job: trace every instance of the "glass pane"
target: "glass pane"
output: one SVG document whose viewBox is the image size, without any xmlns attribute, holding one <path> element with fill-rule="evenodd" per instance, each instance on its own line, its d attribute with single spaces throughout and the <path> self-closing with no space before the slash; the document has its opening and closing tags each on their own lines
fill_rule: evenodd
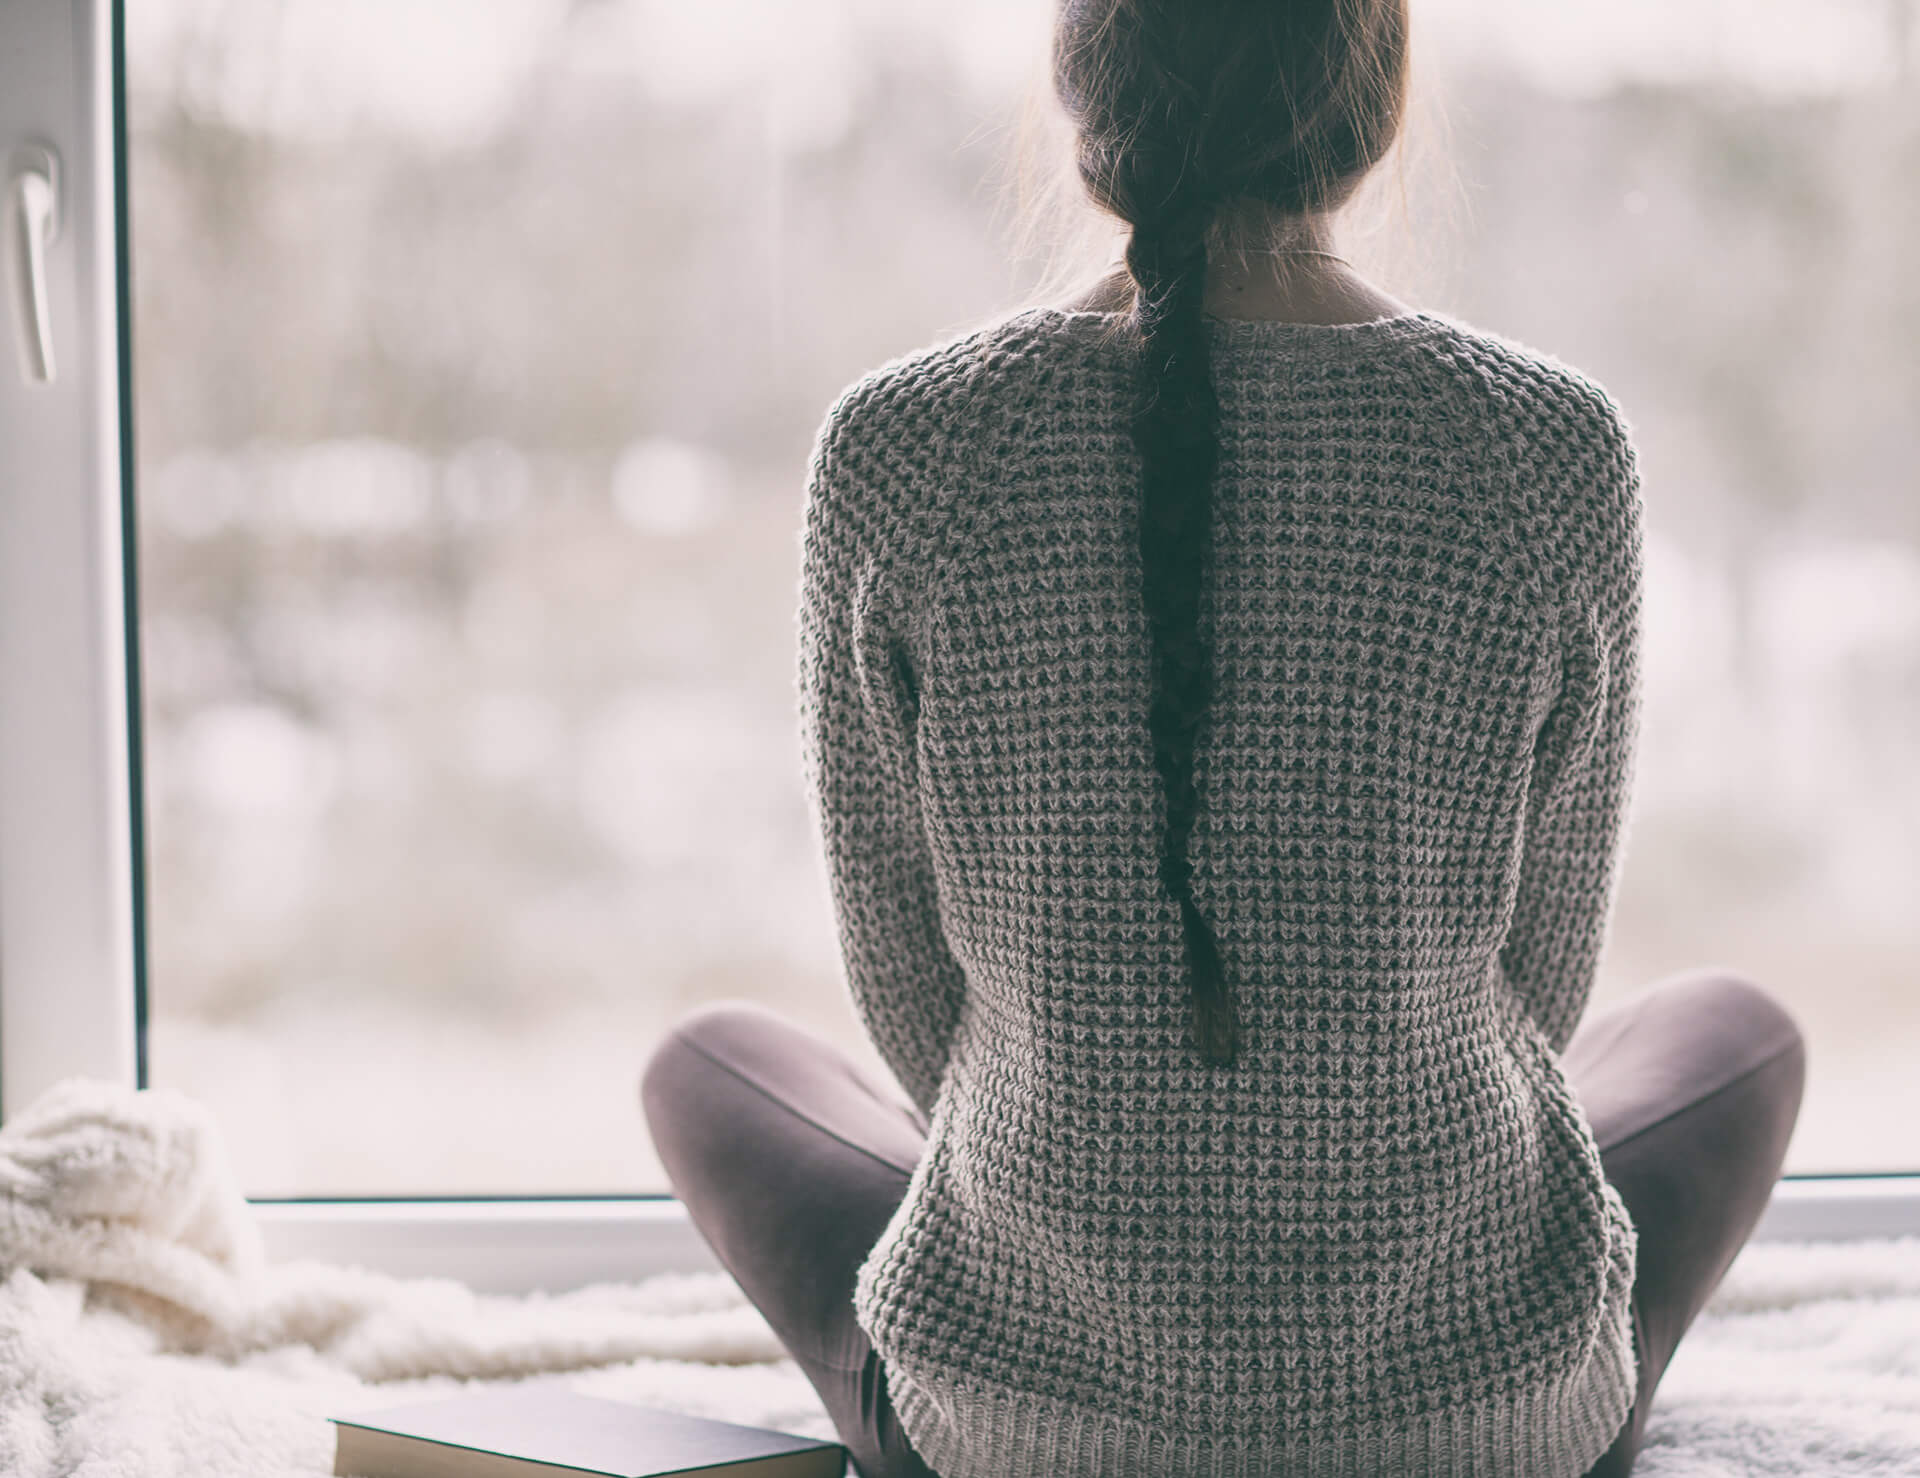
<svg viewBox="0 0 1920 1478">
<path fill-rule="evenodd" d="M 637 1071 L 666 1023 L 715 996 L 762 998 L 880 1067 L 844 1001 L 828 897 L 800 788 L 792 682 L 800 501 L 810 437 L 838 389 L 874 364 L 1054 290 L 1003 189 L 1017 136 L 1065 162 L 1043 107 L 1047 0 L 971 4 L 503 0 L 457 8 L 420 0 L 133 0 L 129 14 L 153 961 L 151 1076 L 218 1109 L 252 1195 L 665 1191 L 636 1103 Z M 1913 1168 L 1908 1061 L 1919 1047 L 1916 780 L 1906 761 L 1920 697 L 1920 532 L 1904 482 L 1917 457 L 1912 150 L 1916 87 L 1893 63 L 1899 6 L 1775 4 L 1734 28 L 1708 3 L 1555 11 L 1459 0 L 1420 9 L 1418 98 L 1404 144 L 1342 226 L 1348 251 L 1396 295 L 1552 351 L 1605 383 L 1639 431 L 1651 519 L 1647 727 L 1629 856 L 1599 1002 L 1700 963 L 1732 964 L 1782 990 L 1810 1029 L 1812 1079 L 1789 1171 Z M 1097 265 L 1111 245 L 1087 211 L 1056 213 L 1065 267 Z"/>
</svg>

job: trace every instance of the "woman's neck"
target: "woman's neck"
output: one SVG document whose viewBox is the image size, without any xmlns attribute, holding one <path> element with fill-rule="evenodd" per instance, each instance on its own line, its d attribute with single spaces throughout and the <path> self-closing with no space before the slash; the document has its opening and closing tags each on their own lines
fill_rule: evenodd
<svg viewBox="0 0 1920 1478">
<path fill-rule="evenodd" d="M 1414 310 L 1368 283 L 1349 266 L 1314 253 L 1333 252 L 1330 232 L 1321 224 L 1302 224 L 1270 246 L 1220 252 L 1209 264 L 1202 310 L 1213 317 L 1325 324 L 1351 323 L 1404 315 Z M 1133 289 L 1121 251 L 1096 282 L 1062 306 L 1070 311 L 1123 312 L 1131 308 Z"/>
</svg>

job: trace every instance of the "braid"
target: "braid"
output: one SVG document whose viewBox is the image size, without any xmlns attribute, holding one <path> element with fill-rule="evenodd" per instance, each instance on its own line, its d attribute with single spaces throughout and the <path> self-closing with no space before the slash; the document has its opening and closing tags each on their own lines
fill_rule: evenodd
<svg viewBox="0 0 1920 1478">
<path fill-rule="evenodd" d="M 1137 286 L 1132 322 L 1139 342 L 1137 399 L 1130 430 L 1143 464 L 1140 540 L 1143 602 L 1152 642 L 1149 729 L 1167 804 L 1160 874 L 1180 909 L 1191 984 L 1193 1039 L 1206 1060 L 1220 1066 L 1234 1061 L 1238 1031 L 1232 997 L 1222 969 L 1217 937 L 1193 900 L 1188 843 L 1199 805 L 1194 780 L 1195 740 L 1211 694 L 1211 662 L 1198 634 L 1201 585 L 1211 554 L 1211 484 L 1217 464 L 1219 412 L 1203 310 L 1211 206 L 1169 212 L 1134 229 L 1125 259 Z"/>
<path fill-rule="evenodd" d="M 1141 597 L 1151 637 L 1149 730 L 1167 807 L 1160 862 L 1161 880 L 1179 907 L 1191 991 L 1193 1040 L 1207 1063 L 1232 1064 L 1240 1031 L 1216 933 L 1194 902 L 1188 845 L 1199 808 L 1194 777 L 1196 739 L 1210 701 L 1213 672 L 1199 633 L 1201 593 L 1212 559 L 1212 486 L 1219 457 L 1220 416 L 1203 305 L 1211 240 L 1245 235 L 1251 245 L 1286 222 L 1335 209 L 1389 148 L 1405 108 L 1409 0 L 1279 0 L 1254 6 L 1238 0 L 1060 0 L 1052 53 L 1054 88 L 1075 129 L 1077 174 L 1093 201 L 1132 230 L 1125 260 L 1135 286 L 1133 311 L 1111 324 L 1112 339 L 1137 350 L 1137 386 L 1129 430 L 1143 466 L 1140 521 Z"/>
</svg>

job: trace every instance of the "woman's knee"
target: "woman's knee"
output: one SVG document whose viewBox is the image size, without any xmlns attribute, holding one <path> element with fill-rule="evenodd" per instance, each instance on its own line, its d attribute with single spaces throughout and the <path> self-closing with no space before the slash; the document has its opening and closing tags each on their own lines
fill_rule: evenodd
<svg viewBox="0 0 1920 1478">
<path fill-rule="evenodd" d="M 720 1002 L 705 1005 L 681 1017 L 665 1032 L 649 1053 L 640 1074 L 639 1092 L 644 1113 L 657 1141 L 664 1125 L 676 1118 L 675 1110 L 711 1070 L 717 1047 L 740 1027 L 744 1016 L 750 1022 L 756 1009 L 746 1003 Z"/>
<path fill-rule="evenodd" d="M 1567 1069 L 1603 1151 L 1615 1148 L 1646 1129 L 1711 1099 L 1765 1103 L 1775 1137 L 1791 1129 L 1804 1085 L 1806 1046 L 1799 1024 L 1771 991 L 1738 972 L 1718 967 L 1704 967 L 1664 978 L 1603 1014 L 1578 1034 L 1566 1053 Z"/>
<path fill-rule="evenodd" d="M 1724 1033 L 1747 1039 L 1755 1065 L 1780 1057 L 1804 1063 L 1806 1048 L 1805 1035 L 1797 1019 L 1775 992 L 1737 971 L 1719 966 L 1704 966 L 1664 982 L 1661 988 L 1685 994 L 1699 1012 Z"/>
<path fill-rule="evenodd" d="M 1656 1167 L 1694 1157 L 1696 1165 L 1685 1177 L 1699 1191 L 1718 1175 L 1726 1180 L 1714 1194 L 1721 1200 L 1742 1200 L 1749 1189 L 1764 1200 L 1778 1174 L 1797 1123 L 1805 1086 L 1806 1042 L 1797 1021 L 1772 992 L 1739 973 L 1708 966 L 1664 981 L 1646 994 L 1647 1009 L 1636 1025 L 1640 1051 L 1620 1054 L 1618 1087 L 1603 1074 L 1596 1090 L 1596 1135 L 1611 1174 L 1648 1157 Z M 1669 1186 L 1661 1195 L 1671 1198 L 1680 1194 Z"/>
<path fill-rule="evenodd" d="M 766 1007 L 744 1000 L 724 1000 L 705 1004 L 679 1017 L 651 1050 L 642 1072 L 643 1098 L 650 1082 L 665 1076 L 688 1053 L 711 1058 L 744 1034 L 761 1032 L 782 1019 Z"/>
<path fill-rule="evenodd" d="M 1709 1024 L 1716 1038 L 1741 1045 L 1752 1066 L 1782 1055 L 1805 1060 L 1808 1040 L 1798 1021 L 1777 994 L 1748 975 L 1721 965 L 1703 965 L 1662 979 L 1645 991 L 1644 1004 L 1684 1013 Z"/>
</svg>

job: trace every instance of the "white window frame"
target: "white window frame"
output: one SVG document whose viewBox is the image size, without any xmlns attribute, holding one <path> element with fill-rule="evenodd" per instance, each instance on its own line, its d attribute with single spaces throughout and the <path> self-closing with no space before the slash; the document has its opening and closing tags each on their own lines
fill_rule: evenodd
<svg viewBox="0 0 1920 1478">
<path fill-rule="evenodd" d="M 24 326 L 10 278 L 0 299 L 0 551 L 0 1119 L 17 1112 L 60 1077 L 82 1075 L 132 1083 L 138 1075 L 134 755 L 125 538 L 130 512 L 125 436 L 121 272 L 113 59 L 119 10 L 107 0 L 7 0 L 0 23 L 0 198 L 12 196 L 15 151 L 26 144 L 49 149 L 57 160 L 56 234 L 47 252 L 47 294 L 55 374 L 52 384 L 28 384 L 16 345 Z"/>
<path fill-rule="evenodd" d="M 0 1121 L 60 1079 L 78 1074 L 137 1086 L 142 1081 L 144 972 L 138 639 L 127 618 L 134 609 L 133 531 L 124 214 L 124 114 L 118 91 L 122 0 L 10 0 L 0 12 L 0 168 L 24 138 L 51 146 L 61 161 L 60 231 L 48 261 L 58 378 L 53 386 L 27 386 L 15 359 L 13 303 L 0 305 L 0 509 Z M 260 1201 L 252 1204 L 272 1255 L 314 1257 L 404 1275 L 456 1277 L 483 1291 L 556 1290 L 671 1271 L 714 1271 L 719 1264 L 671 1197 L 381 1201 Z M 1839 1240 L 1920 1233 L 1920 1175 L 1788 1176 L 1776 1189 L 1755 1238 Z"/>
</svg>

